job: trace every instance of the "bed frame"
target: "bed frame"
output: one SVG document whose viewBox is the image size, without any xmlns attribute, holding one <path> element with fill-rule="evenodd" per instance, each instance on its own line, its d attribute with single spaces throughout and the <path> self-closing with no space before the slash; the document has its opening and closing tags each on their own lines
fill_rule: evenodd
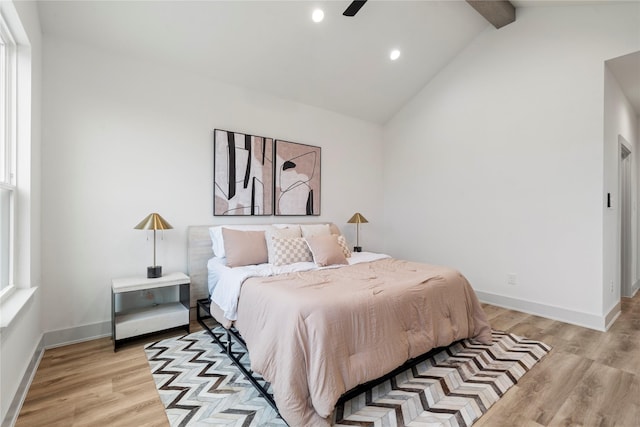
<svg viewBox="0 0 640 427">
<path fill-rule="evenodd" d="M 233 326 L 227 329 L 220 326 L 210 313 L 210 301 L 208 297 L 197 301 L 198 306 L 196 310 L 198 323 L 203 327 L 242 373 L 245 377 L 267 401 L 279 415 L 279 411 L 272 393 L 269 391 L 270 385 L 263 377 L 246 366 L 245 363 L 249 363 L 249 354 L 244 340 L 239 333 Z"/>
<path fill-rule="evenodd" d="M 189 226 L 188 231 L 188 270 L 191 282 L 190 308 L 195 311 L 195 318 L 198 322 L 209 334 L 247 379 L 275 410 L 279 414 L 273 395 L 269 390 L 270 384 L 258 374 L 247 368 L 243 362 L 247 363 L 249 358 L 246 344 L 235 327 L 223 328 L 210 312 L 210 297 L 208 287 L 208 276 L 207 261 L 214 256 L 209 231 L 210 224 L 202 226 Z"/>
<path fill-rule="evenodd" d="M 248 361 L 249 356 L 246 344 L 235 327 L 223 328 L 210 313 L 210 299 L 207 282 L 208 278 L 207 263 L 213 255 L 212 244 L 209 234 L 209 226 L 189 226 L 188 231 L 188 267 L 191 280 L 191 308 L 195 310 L 195 318 L 210 335 L 223 351 L 239 369 L 246 378 L 279 414 L 273 395 L 269 390 L 270 384 L 257 373 L 246 367 L 242 360 Z M 382 377 L 357 386 L 353 389 L 346 392 L 340 397 L 337 403 L 334 418 L 340 419 L 345 403 L 360 394 L 384 382 L 411 367 L 430 358 L 443 348 L 435 348 L 420 356 L 409 360 L 402 365 Z"/>
</svg>

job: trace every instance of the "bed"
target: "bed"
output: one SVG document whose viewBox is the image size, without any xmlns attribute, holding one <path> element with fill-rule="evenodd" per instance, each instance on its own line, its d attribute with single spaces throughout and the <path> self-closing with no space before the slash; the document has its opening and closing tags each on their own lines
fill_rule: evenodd
<svg viewBox="0 0 640 427">
<path fill-rule="evenodd" d="M 273 237 L 296 231 L 297 223 L 277 226 L 257 226 L 230 231 L 232 226 L 217 226 L 215 231 L 228 233 L 221 239 L 207 226 L 189 227 L 189 271 L 192 282 L 192 306 L 206 301 L 206 311 L 246 346 L 251 360 L 251 369 L 244 375 L 257 373 L 271 384 L 276 408 L 290 426 L 330 426 L 336 402 L 351 390 L 375 380 L 438 347 L 446 346 L 461 339 L 472 338 L 484 343 L 491 343 L 491 330 L 475 294 L 464 276 L 454 269 L 399 260 L 381 254 L 361 253 L 350 254 L 336 225 L 327 225 L 330 237 L 325 234 L 302 233 L 304 237 Z M 288 264 L 274 254 L 278 247 L 274 242 L 291 244 L 302 239 L 311 249 L 311 261 L 300 261 Z M 276 248 L 267 247 L 268 263 L 238 265 L 232 248 L 242 246 L 240 264 L 251 261 L 253 249 L 260 236 L 260 227 L 270 228 L 262 236 Z M 224 259 L 213 255 L 224 250 L 216 240 L 224 240 L 228 250 Z M 315 225 L 303 228 L 319 230 Z M 232 353 L 229 340 L 228 353 Z"/>
</svg>

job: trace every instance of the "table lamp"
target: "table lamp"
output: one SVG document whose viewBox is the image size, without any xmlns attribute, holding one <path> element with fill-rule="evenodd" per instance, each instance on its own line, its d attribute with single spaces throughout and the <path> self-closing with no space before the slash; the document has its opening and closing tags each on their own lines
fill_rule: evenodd
<svg viewBox="0 0 640 427">
<path fill-rule="evenodd" d="M 356 246 L 354 248 L 354 252 L 360 252 L 363 250 L 362 249 L 359 245 L 359 224 L 362 223 L 368 223 L 368 220 L 362 215 L 358 212 L 357 211 L 348 221 L 348 223 L 355 223 L 357 228 Z"/>
<path fill-rule="evenodd" d="M 164 230 L 173 228 L 168 222 L 157 213 L 151 213 L 146 217 L 137 225 L 133 228 L 140 230 L 153 230 L 153 237 L 154 241 L 153 246 L 153 265 L 148 267 L 147 268 L 147 278 L 158 278 L 162 276 L 162 267 L 157 265 L 156 264 L 156 230 Z"/>
</svg>

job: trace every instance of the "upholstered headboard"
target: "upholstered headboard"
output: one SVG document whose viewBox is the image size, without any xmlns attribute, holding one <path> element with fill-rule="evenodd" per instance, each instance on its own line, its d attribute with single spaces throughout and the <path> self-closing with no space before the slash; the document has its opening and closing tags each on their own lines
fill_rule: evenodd
<svg viewBox="0 0 640 427">
<path fill-rule="evenodd" d="M 207 298 L 209 295 L 207 282 L 208 278 L 207 263 L 209 259 L 213 257 L 212 243 L 209 233 L 209 229 L 210 225 L 203 225 L 201 226 L 192 226 L 188 227 L 188 271 L 191 281 L 190 307 L 195 307 L 198 299 Z"/>
</svg>

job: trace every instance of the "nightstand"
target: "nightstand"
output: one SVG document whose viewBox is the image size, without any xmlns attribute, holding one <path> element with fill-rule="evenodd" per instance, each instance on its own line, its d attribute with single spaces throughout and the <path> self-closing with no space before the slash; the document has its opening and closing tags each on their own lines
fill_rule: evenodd
<svg viewBox="0 0 640 427">
<path fill-rule="evenodd" d="M 113 279 L 111 288 L 112 298 L 112 336 L 114 343 L 114 352 L 123 341 L 149 334 L 170 329 L 184 327 L 189 334 L 190 278 L 185 274 L 179 272 L 167 274 L 159 278 L 134 277 Z"/>
</svg>

